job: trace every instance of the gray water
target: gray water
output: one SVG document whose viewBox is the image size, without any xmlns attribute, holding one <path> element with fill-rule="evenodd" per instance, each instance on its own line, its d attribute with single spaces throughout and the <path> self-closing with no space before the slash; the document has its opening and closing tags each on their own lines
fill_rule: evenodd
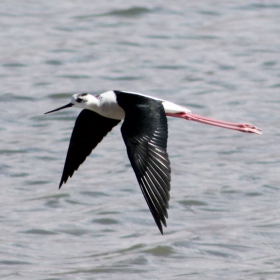
<svg viewBox="0 0 280 280">
<path fill-rule="evenodd" d="M 279 116 L 280 92 L 280 1 L 224 1 L 220 0 L 182 1 L 73 1 L 35 1 L 2 0 L 0 4 L 0 104 L 1 108 L 0 171 L 0 279 L 257 279 L 280 279 L 280 141 Z M 70 109 L 47 116 L 45 112 L 68 103 L 72 94 L 79 92 L 98 94 L 111 89 L 127 90 L 151 95 L 183 105 L 198 114 L 229 121 L 248 122 L 262 128 L 264 133 L 260 136 L 226 130 L 178 119 L 169 119 L 169 134 L 168 149 L 172 170 L 172 185 L 168 224 L 161 236 L 148 209 L 129 163 L 119 128 L 115 128 L 103 141 L 69 181 L 58 191 L 58 186 L 73 126 L 79 110 Z"/>
</svg>

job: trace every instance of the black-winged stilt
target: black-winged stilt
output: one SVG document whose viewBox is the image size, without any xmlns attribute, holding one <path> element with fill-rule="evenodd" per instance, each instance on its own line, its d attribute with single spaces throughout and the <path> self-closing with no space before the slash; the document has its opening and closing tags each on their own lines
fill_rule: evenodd
<svg viewBox="0 0 280 280">
<path fill-rule="evenodd" d="M 167 101 L 138 93 L 119 91 L 109 91 L 96 96 L 85 93 L 73 95 L 70 103 L 64 106 L 48 112 L 46 114 L 70 107 L 76 107 L 84 109 L 79 115 L 77 119 L 73 130 L 59 187 L 60 188 L 74 172 L 84 162 L 86 158 L 108 132 L 122 120 L 124 120 L 121 129 L 122 134 L 127 150 L 128 157 L 148 206 L 161 233 L 163 234 L 162 225 L 166 226 L 167 211 L 169 198 L 170 184 L 170 163 L 167 152 L 167 147 L 168 129 L 166 116 L 176 117 L 243 132 L 251 133 L 262 134 L 261 129 L 249 124 L 241 124 L 221 121 L 204 117 L 191 113 L 188 109 Z"/>
</svg>

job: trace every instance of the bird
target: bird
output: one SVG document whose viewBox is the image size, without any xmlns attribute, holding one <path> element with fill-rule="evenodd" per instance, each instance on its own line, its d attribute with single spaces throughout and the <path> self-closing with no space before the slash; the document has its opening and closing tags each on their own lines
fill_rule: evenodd
<svg viewBox="0 0 280 280">
<path fill-rule="evenodd" d="M 167 151 L 168 128 L 167 117 L 175 117 L 238 131 L 249 133 L 262 134 L 262 130 L 255 126 L 245 123 L 235 123 L 222 121 L 193 114 L 189 109 L 166 100 L 134 92 L 115 90 L 110 90 L 95 96 L 87 93 L 79 93 L 72 96 L 70 103 L 66 105 L 45 113 L 47 114 L 71 107 L 75 107 L 83 109 L 77 117 L 72 133 L 61 179 L 59 185 L 59 189 L 62 187 L 91 153 L 92 151 L 112 129 L 122 121 L 121 132 L 127 151 L 127 155 L 141 190 L 152 215 L 161 234 L 163 234 L 163 224 L 166 228 L 166 220 L 168 217 L 167 209 L 169 208 L 171 173 L 170 162 Z"/>
</svg>

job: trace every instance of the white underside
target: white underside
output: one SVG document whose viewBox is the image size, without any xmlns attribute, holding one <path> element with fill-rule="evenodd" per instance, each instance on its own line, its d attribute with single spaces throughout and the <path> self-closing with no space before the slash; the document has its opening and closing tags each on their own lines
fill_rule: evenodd
<svg viewBox="0 0 280 280">
<path fill-rule="evenodd" d="M 178 105 L 174 103 L 167 101 L 163 101 L 163 103 L 162 103 L 166 114 L 167 113 L 172 113 L 170 114 L 178 113 L 187 112 L 191 112 L 190 110 L 184 107 Z"/>
</svg>

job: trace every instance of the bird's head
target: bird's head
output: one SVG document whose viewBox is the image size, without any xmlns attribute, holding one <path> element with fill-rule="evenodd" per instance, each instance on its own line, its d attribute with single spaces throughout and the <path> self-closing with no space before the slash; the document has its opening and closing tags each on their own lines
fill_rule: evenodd
<svg viewBox="0 0 280 280">
<path fill-rule="evenodd" d="M 74 94 L 71 99 L 71 102 L 68 104 L 58 108 L 51 111 L 46 112 L 45 114 L 48 114 L 57 111 L 67 108 L 72 107 L 76 107 L 85 109 L 89 108 L 88 109 L 92 107 L 97 106 L 99 101 L 98 98 L 92 95 L 85 93 L 80 93 L 78 94 Z"/>
<path fill-rule="evenodd" d="M 86 107 L 92 98 L 93 96 L 86 93 L 80 93 L 78 94 L 74 94 L 71 99 L 71 104 L 74 104 L 71 106 L 73 106 L 77 107 L 82 108 Z"/>
</svg>

